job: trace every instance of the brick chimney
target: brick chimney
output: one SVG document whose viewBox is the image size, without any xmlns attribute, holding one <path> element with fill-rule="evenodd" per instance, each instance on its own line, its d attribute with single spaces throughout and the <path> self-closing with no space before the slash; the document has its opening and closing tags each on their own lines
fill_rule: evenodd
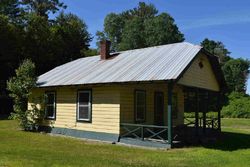
<svg viewBox="0 0 250 167">
<path fill-rule="evenodd" d="M 100 42 L 100 54 L 101 60 L 105 60 L 110 58 L 111 57 L 110 54 L 110 48 L 111 42 L 107 40 L 104 40 Z"/>
</svg>

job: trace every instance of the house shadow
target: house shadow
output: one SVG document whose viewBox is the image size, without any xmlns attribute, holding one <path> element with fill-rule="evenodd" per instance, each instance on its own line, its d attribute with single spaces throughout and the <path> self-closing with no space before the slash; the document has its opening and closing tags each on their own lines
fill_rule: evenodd
<svg viewBox="0 0 250 167">
<path fill-rule="evenodd" d="M 246 134 L 233 132 L 221 132 L 221 133 L 218 138 L 214 143 L 202 144 L 201 145 L 206 148 L 213 149 L 215 149 L 225 151 L 235 151 L 241 149 L 250 149 L 250 134 Z"/>
<path fill-rule="evenodd" d="M 179 138 L 180 144 L 174 144 L 174 146 L 178 148 L 185 147 L 192 147 L 197 146 L 206 148 L 210 149 L 214 149 L 224 151 L 234 151 L 242 149 L 250 149 L 250 133 L 227 132 L 224 131 L 220 132 L 214 129 L 208 128 L 204 134 L 201 127 L 198 130 L 198 136 L 195 132 L 195 129 L 190 127 L 185 129 L 185 133 Z"/>
</svg>

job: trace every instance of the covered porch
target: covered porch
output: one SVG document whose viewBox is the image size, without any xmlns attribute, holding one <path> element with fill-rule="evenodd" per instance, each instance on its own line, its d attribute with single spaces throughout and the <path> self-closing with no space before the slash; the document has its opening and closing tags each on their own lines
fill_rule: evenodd
<svg viewBox="0 0 250 167">
<path fill-rule="evenodd" d="M 211 140 L 215 140 L 219 133 L 221 128 L 220 117 L 220 105 L 221 93 L 213 91 L 204 89 L 185 86 L 182 86 L 182 94 L 176 94 L 174 90 L 174 85 L 170 83 L 168 85 L 166 97 L 167 101 L 167 106 L 163 107 L 158 105 L 164 105 L 164 103 L 161 103 L 157 97 L 154 97 L 154 123 L 152 124 L 147 123 L 143 122 L 139 122 L 129 123 L 124 121 L 120 123 L 120 132 L 119 141 L 125 143 L 133 145 L 146 146 L 156 147 L 161 148 L 167 148 L 176 147 L 203 142 Z M 176 119 L 176 112 L 184 112 L 178 115 L 183 115 L 181 123 L 177 124 L 172 122 Z M 176 101 L 174 96 L 183 96 L 183 106 L 183 110 L 180 109 L 182 104 L 180 104 L 181 100 Z M 165 122 L 161 122 L 157 121 L 157 117 L 161 118 L 166 117 Z M 156 111 L 161 109 L 164 110 L 164 108 L 167 108 L 167 115 L 162 112 Z"/>
</svg>

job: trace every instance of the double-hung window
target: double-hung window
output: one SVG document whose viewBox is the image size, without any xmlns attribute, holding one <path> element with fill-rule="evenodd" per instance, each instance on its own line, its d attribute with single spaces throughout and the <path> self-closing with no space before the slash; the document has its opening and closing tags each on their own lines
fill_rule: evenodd
<svg viewBox="0 0 250 167">
<path fill-rule="evenodd" d="M 54 92 L 46 92 L 45 95 L 45 118 L 50 119 L 55 119 L 56 117 L 56 93 Z"/>
<path fill-rule="evenodd" d="M 92 97 L 91 97 L 92 95 L 91 90 L 81 90 L 83 91 L 78 91 L 78 95 L 77 110 L 77 121 L 86 121 L 91 122 L 92 108 Z"/>
<path fill-rule="evenodd" d="M 137 122 L 141 122 L 145 121 L 146 113 L 146 93 L 145 91 L 137 90 L 135 92 L 135 121 Z"/>
</svg>

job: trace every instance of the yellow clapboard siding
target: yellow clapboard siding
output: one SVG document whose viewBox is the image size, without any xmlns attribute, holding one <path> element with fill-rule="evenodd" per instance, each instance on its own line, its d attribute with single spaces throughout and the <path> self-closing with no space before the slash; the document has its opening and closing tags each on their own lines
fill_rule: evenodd
<svg viewBox="0 0 250 167">
<path fill-rule="evenodd" d="M 193 62 L 191 65 L 178 82 L 180 84 L 188 86 L 197 87 L 211 90 L 215 91 L 219 91 L 219 85 L 217 80 L 212 69 L 212 67 L 206 55 L 202 54 L 201 54 L 197 56 L 197 57 Z M 203 65 L 202 69 L 199 65 L 199 64 L 201 61 Z"/>
<path fill-rule="evenodd" d="M 96 87 L 92 87 L 92 123 L 80 123 L 76 122 L 77 100 L 77 90 L 86 88 L 83 86 L 78 87 L 68 87 L 52 88 L 48 89 L 44 88 L 36 89 L 33 92 L 31 97 L 44 96 L 45 91 L 56 91 L 56 121 L 44 121 L 43 125 L 49 125 L 53 122 L 53 126 L 58 127 L 70 128 L 74 127 L 74 129 L 101 132 L 111 133 L 118 134 L 120 127 L 120 95 L 116 88 L 112 87 L 105 87 L 107 86 L 102 87 L 98 86 Z M 28 106 L 31 107 L 31 102 L 29 102 Z M 87 86 L 86 89 L 90 89 Z"/>
</svg>

